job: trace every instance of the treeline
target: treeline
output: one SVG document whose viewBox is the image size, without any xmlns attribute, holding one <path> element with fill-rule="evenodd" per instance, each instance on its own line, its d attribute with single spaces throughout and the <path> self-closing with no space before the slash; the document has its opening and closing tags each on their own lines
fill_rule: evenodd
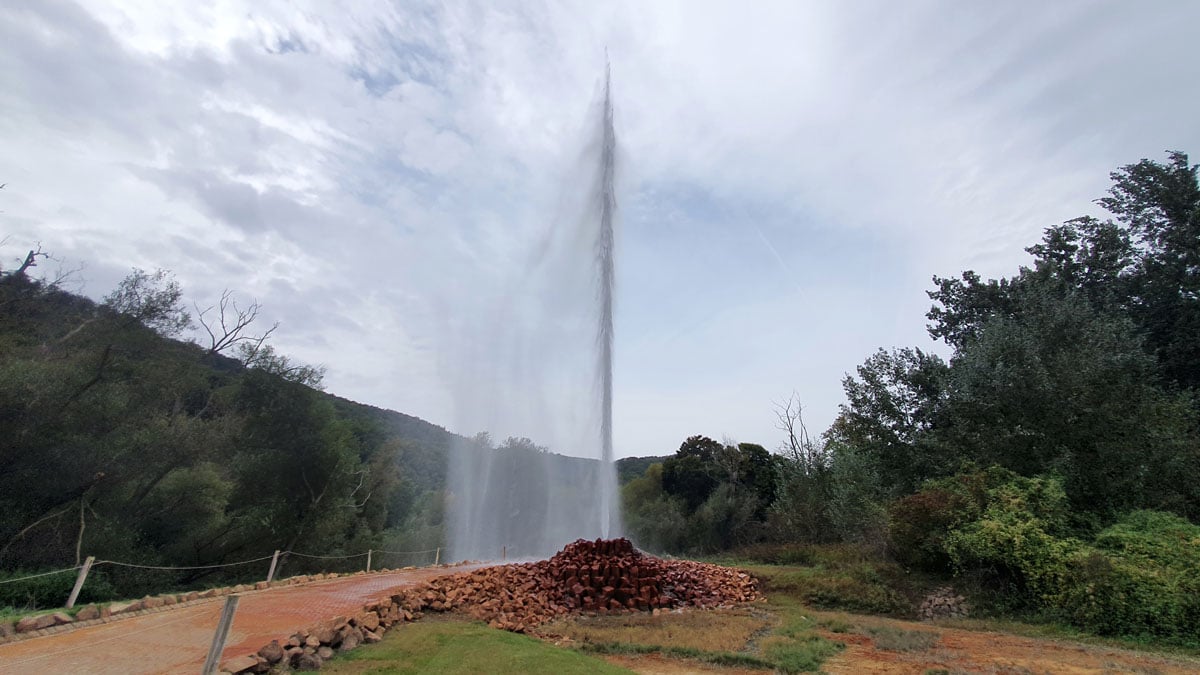
<svg viewBox="0 0 1200 675">
<path fill-rule="evenodd" d="M 268 343 L 273 326 L 254 333 L 258 304 L 239 307 L 228 292 L 215 307 L 191 315 L 183 306 L 181 289 L 168 273 L 135 271 L 100 303 L 64 291 L 57 282 L 32 278 L 30 271 L 44 256 L 35 249 L 19 267 L 0 271 L 0 534 L 0 579 L 78 564 L 86 556 L 156 566 L 207 566 L 270 555 L 276 548 L 329 556 L 375 549 L 410 550 L 440 546 L 446 454 L 453 435 L 422 420 L 337 399 L 319 390 L 322 371 L 280 355 Z M 261 577 L 264 567 L 205 569 L 172 573 L 101 567 L 90 577 L 83 597 L 129 596 L 222 581 L 242 573 Z M 0 606 L 59 605 L 73 580 L 68 575 L 27 583 L 1 584 Z M 175 339 L 198 321 L 204 338 L 197 342 Z M 307 559 L 285 560 L 289 572 L 303 571 Z M 395 566 L 428 560 L 380 561 Z"/>
<path fill-rule="evenodd" d="M 772 490 L 760 489 L 747 447 L 689 438 L 677 453 L 623 488 L 629 523 L 638 539 L 668 551 L 713 551 L 756 542 L 860 542 L 910 567 L 976 584 L 997 607 L 1046 616 L 1105 633 L 1200 638 L 1200 526 L 1200 247 L 1200 185 L 1185 153 L 1172 152 L 1165 162 L 1146 160 L 1116 170 L 1108 195 L 1098 201 L 1110 218 L 1081 217 L 1046 229 L 1041 240 L 1026 249 L 1034 260 L 1009 277 L 986 281 L 974 272 L 934 280 L 928 332 L 953 350 L 948 360 L 914 347 L 878 351 L 842 382 L 847 397 L 834 424 L 816 439 L 807 437 L 794 399 L 778 410 L 787 438 L 782 452 L 768 459 L 775 475 Z"/>
</svg>

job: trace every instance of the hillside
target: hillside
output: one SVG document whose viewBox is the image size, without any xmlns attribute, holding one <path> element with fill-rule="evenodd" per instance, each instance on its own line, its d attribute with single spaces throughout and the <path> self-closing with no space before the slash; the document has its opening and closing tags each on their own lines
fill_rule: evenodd
<svg viewBox="0 0 1200 675">
<path fill-rule="evenodd" d="M 368 549 L 421 550 L 441 545 L 448 460 L 452 452 L 497 452 L 496 466 L 521 470 L 524 439 L 512 439 L 499 448 L 466 439 L 416 417 L 355 402 L 318 390 L 321 372 L 266 348 L 255 353 L 208 349 L 183 339 L 179 288 L 166 276 L 135 274 L 101 304 L 14 271 L 0 273 L 0 426 L 4 429 L 0 460 L 7 469 L 0 475 L 0 577 L 24 571 L 70 567 L 87 555 L 152 565 L 203 566 L 268 556 L 277 548 L 319 555 L 357 553 Z M 127 595 L 213 580 L 225 573 L 203 570 L 180 573 L 98 575 L 88 585 L 90 594 Z M 588 476 L 590 461 L 537 451 L 551 479 L 567 486 Z M 0 605 L 37 605 L 37 593 L 0 586 Z"/>
</svg>

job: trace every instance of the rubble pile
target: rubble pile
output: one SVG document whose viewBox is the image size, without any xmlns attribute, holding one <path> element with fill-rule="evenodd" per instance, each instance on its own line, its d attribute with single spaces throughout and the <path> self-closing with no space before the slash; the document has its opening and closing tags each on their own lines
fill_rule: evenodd
<svg viewBox="0 0 1200 675">
<path fill-rule="evenodd" d="M 757 583 L 749 574 L 715 565 L 686 561 L 668 561 L 640 553 L 628 539 L 598 540 L 576 540 L 548 560 L 486 568 L 432 580 L 424 590 L 415 591 L 425 608 L 435 611 L 461 610 L 496 627 L 521 632 L 563 614 L 580 611 L 602 614 L 686 606 L 709 607 L 756 600 L 759 596 Z"/>
</svg>

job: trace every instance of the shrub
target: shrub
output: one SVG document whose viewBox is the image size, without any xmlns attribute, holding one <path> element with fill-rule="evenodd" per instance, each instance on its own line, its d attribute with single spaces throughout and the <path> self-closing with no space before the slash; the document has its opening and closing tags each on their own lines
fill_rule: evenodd
<svg viewBox="0 0 1200 675">
<path fill-rule="evenodd" d="M 1137 510 L 1096 536 L 1096 547 L 1078 551 L 1070 557 L 1060 591 L 1050 601 L 1065 620 L 1103 635 L 1152 635 L 1166 637 L 1200 638 L 1200 581 L 1196 574 L 1200 551 L 1200 528 L 1171 514 Z"/>
</svg>

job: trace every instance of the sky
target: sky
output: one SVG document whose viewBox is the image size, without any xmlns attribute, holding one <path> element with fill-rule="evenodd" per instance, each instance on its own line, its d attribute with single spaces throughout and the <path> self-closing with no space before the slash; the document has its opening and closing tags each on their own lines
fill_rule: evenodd
<svg viewBox="0 0 1200 675">
<path fill-rule="evenodd" d="M 988 278 L 1012 274 L 1045 227 L 1096 210 L 1113 168 L 1175 149 L 1200 153 L 1200 61 L 1193 48 L 1200 2 L 1125 2 L 478 2 L 212 2 L 14 0 L 0 5 L 0 266 L 7 269 L 38 241 L 75 274 L 75 289 L 99 299 L 133 268 L 173 270 L 190 305 L 209 306 L 228 288 L 244 303 L 257 299 L 281 353 L 325 367 L 328 392 L 412 414 L 459 432 L 522 436 L 574 455 L 591 428 L 586 231 L 577 214 L 607 50 L 611 66 L 620 163 L 614 433 L 617 456 L 670 454 L 691 434 L 779 445 L 773 406 L 796 393 L 813 433 L 826 429 L 843 401 L 841 379 L 879 347 L 916 346 L 946 354 L 925 332 L 931 278 L 973 269 Z"/>
</svg>

